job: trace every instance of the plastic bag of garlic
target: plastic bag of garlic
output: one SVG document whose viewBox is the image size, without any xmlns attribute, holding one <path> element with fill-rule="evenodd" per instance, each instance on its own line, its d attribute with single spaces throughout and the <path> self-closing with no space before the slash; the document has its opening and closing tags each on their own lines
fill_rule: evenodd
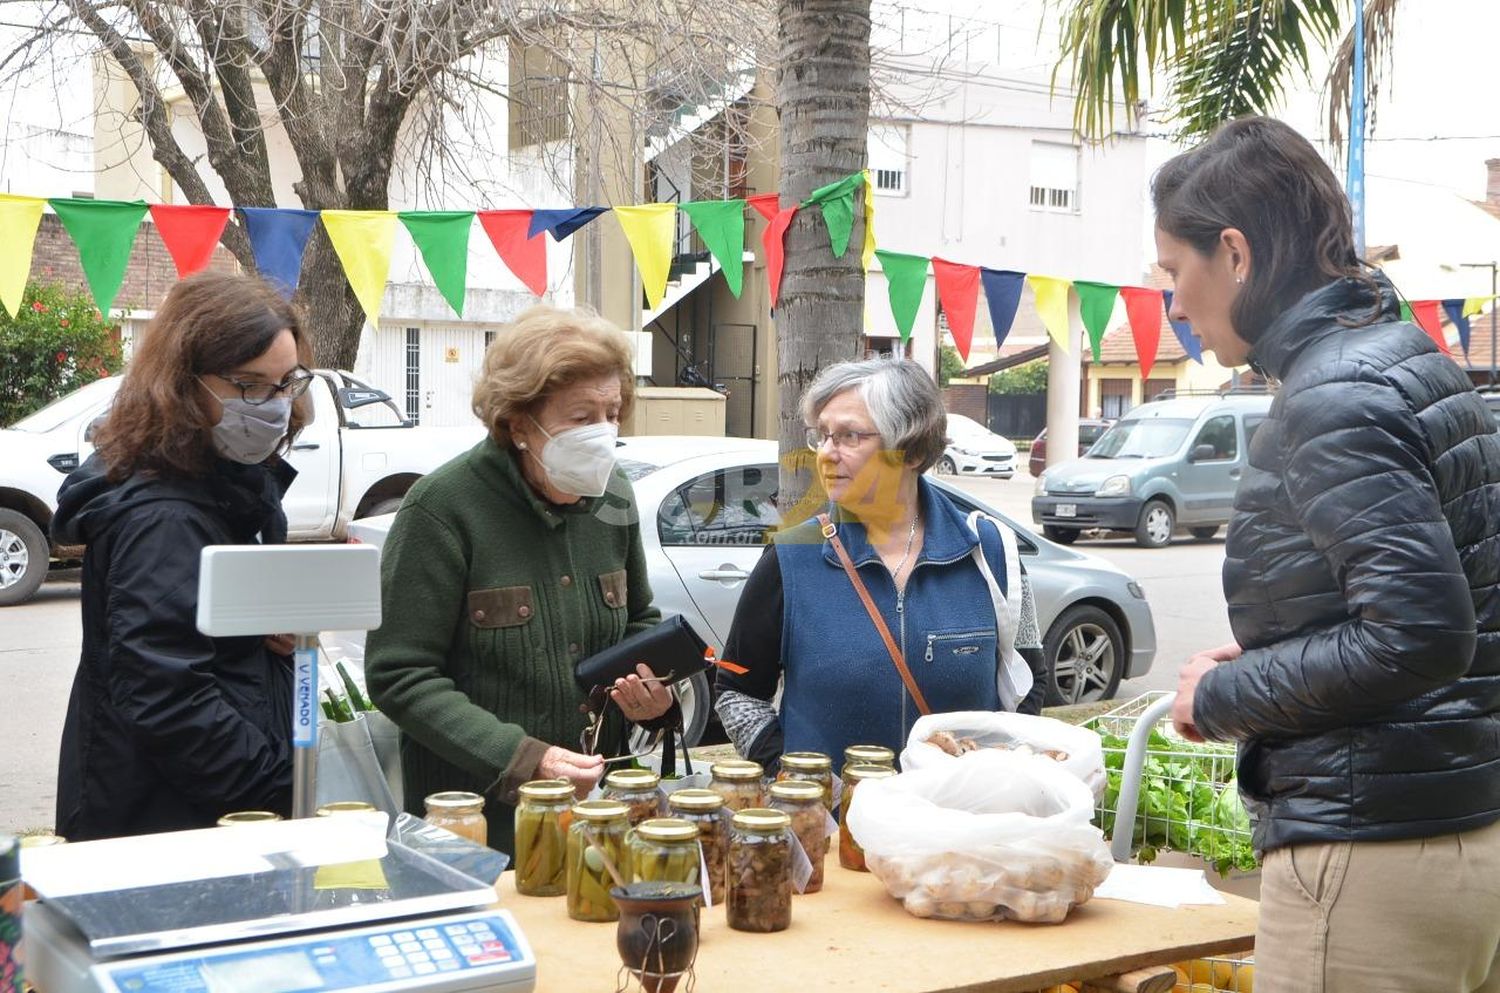
<svg viewBox="0 0 1500 993">
<path fill-rule="evenodd" d="M 1022 754 L 1039 754 L 1056 762 L 1090 788 L 1096 801 L 1103 793 L 1106 783 L 1101 739 L 1095 731 L 1051 718 L 1005 712 L 940 712 L 919 718 L 913 728 L 901 757 L 901 769 L 913 771 L 947 764 L 987 750 L 1013 751 Z"/>
</svg>

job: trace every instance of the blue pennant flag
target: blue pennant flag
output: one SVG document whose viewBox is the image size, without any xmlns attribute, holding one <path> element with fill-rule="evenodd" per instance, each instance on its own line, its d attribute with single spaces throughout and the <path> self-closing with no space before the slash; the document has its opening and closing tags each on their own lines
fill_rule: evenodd
<svg viewBox="0 0 1500 993">
<path fill-rule="evenodd" d="M 1168 316 L 1169 323 L 1177 339 L 1184 350 L 1193 361 L 1202 364 L 1202 343 L 1192 332 L 1189 322 L 1179 322 L 1171 319 L 1170 314 L 1173 298 L 1173 292 L 1169 290 L 1163 290 L 1164 306 Z"/>
<path fill-rule="evenodd" d="M 981 268 L 981 280 L 986 297 L 997 348 L 1003 343 L 1011 329 L 1020 299 L 1026 274 L 1019 272 Z"/>
<path fill-rule="evenodd" d="M 583 207 L 563 209 L 540 209 L 533 211 L 528 233 L 528 238 L 536 236 L 539 232 L 548 231 L 557 242 L 565 239 L 606 211 L 605 207 Z"/>
<path fill-rule="evenodd" d="M 290 298 L 298 285 L 304 252 L 320 214 L 316 210 L 241 207 L 259 274 L 278 289 L 285 297 Z"/>
<path fill-rule="evenodd" d="M 1458 332 L 1462 349 L 1466 356 L 1469 350 L 1471 327 L 1469 319 L 1464 313 L 1465 299 L 1444 299 L 1441 304 L 1445 313 Z"/>
</svg>

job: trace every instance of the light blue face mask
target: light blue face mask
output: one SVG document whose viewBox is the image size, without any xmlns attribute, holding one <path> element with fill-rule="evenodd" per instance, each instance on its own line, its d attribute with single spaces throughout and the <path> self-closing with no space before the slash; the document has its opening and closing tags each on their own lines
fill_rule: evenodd
<svg viewBox="0 0 1500 993">
<path fill-rule="evenodd" d="M 240 398 L 223 398 L 215 395 L 222 407 L 220 422 L 213 427 L 212 440 L 215 450 L 226 459 L 249 465 L 259 464 L 271 456 L 284 439 L 289 430 L 293 401 L 285 397 L 277 397 L 260 404 L 251 404 Z"/>
</svg>

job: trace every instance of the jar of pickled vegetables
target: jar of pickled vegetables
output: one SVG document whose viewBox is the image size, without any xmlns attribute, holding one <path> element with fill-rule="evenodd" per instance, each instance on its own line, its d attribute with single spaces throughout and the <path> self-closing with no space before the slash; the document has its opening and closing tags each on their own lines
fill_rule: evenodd
<svg viewBox="0 0 1500 993">
<path fill-rule="evenodd" d="M 729 823 L 723 798 L 716 792 L 706 789 L 682 789 L 668 795 L 668 805 L 671 816 L 694 824 L 698 830 L 698 838 L 709 877 L 706 889 L 714 905 L 722 905 L 725 895 L 725 869 L 729 837 Z"/>
<path fill-rule="evenodd" d="M 733 818 L 728 860 L 726 914 L 728 925 L 737 930 L 755 932 L 774 932 L 784 930 L 790 926 L 793 885 L 790 819 L 784 812 L 763 808 L 751 808 L 738 812 Z"/>
<path fill-rule="evenodd" d="M 840 810 L 839 859 L 842 867 L 857 871 L 867 871 L 863 850 L 852 837 L 847 824 L 848 811 L 856 788 L 860 783 L 875 779 L 888 778 L 897 775 L 896 770 L 888 766 L 872 765 L 852 765 L 845 768 Z"/>
<path fill-rule="evenodd" d="M 529 896 L 557 896 L 566 894 L 566 843 L 574 796 L 572 783 L 562 780 L 539 780 L 526 783 L 519 788 L 515 816 L 514 849 L 517 893 Z"/>
<path fill-rule="evenodd" d="M 662 812 L 662 794 L 660 788 L 660 777 L 657 773 L 643 769 L 626 769 L 607 774 L 602 794 L 604 798 L 625 803 L 629 809 L 628 819 L 633 828 L 648 819 L 660 817 Z"/>
<path fill-rule="evenodd" d="M 245 824 L 273 822 L 282 820 L 281 815 L 271 811 L 249 810 L 226 813 L 217 820 L 217 827 L 227 827 Z"/>
<path fill-rule="evenodd" d="M 832 761 L 829 756 L 814 752 L 790 752 L 782 755 L 776 781 L 801 781 L 812 782 L 820 786 L 823 792 L 823 803 L 826 810 L 831 813 L 833 806 L 833 784 Z"/>
<path fill-rule="evenodd" d="M 710 767 L 711 779 L 710 788 L 724 799 L 726 808 L 736 812 L 751 808 L 765 807 L 765 799 L 763 783 L 764 770 L 760 764 L 744 760 L 728 760 L 714 764 Z"/>
<path fill-rule="evenodd" d="M 844 770 L 854 765 L 870 765 L 883 766 L 895 769 L 895 752 L 889 748 L 877 745 L 851 745 L 844 750 Z M 841 771 L 840 778 L 844 777 L 845 773 Z"/>
<path fill-rule="evenodd" d="M 428 795 L 424 801 L 426 822 L 481 845 L 488 845 L 487 821 L 483 812 L 485 798 L 472 792 L 446 791 Z"/>
<path fill-rule="evenodd" d="M 797 837 L 811 865 L 811 873 L 802 893 L 814 893 L 820 891 L 823 883 L 825 858 L 828 848 L 829 830 L 829 813 L 823 805 L 821 788 L 816 783 L 800 781 L 781 781 L 772 785 L 770 807 L 789 815 L 792 833 Z"/>
<path fill-rule="evenodd" d="M 620 884 L 627 883 L 629 869 L 627 835 L 630 830 L 627 805 L 613 800 L 592 800 L 573 805 L 566 846 L 567 908 L 570 919 L 589 922 L 611 922 L 618 919 L 619 911 L 610 893 L 618 873 Z"/>
<path fill-rule="evenodd" d="M 629 842 L 631 870 L 630 882 L 669 882 L 695 885 L 699 883 L 700 858 L 698 844 L 699 830 L 697 825 L 677 818 L 653 818 L 639 824 L 631 834 Z"/>
</svg>

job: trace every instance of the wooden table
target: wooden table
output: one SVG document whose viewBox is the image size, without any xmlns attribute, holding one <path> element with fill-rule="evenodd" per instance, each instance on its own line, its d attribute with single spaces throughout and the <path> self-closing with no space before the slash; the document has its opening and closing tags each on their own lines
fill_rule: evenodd
<svg viewBox="0 0 1500 993">
<path fill-rule="evenodd" d="M 700 947 L 695 968 L 699 993 L 774 993 L 778 991 L 887 991 L 901 993 L 1023 993 L 1066 981 L 1115 975 L 1148 966 L 1252 948 L 1258 903 L 1226 894 L 1224 905 L 1168 909 L 1110 900 L 1096 900 L 1076 909 L 1062 925 L 928 921 L 910 916 L 871 875 L 843 870 L 830 858 L 823 892 L 794 898 L 791 929 L 775 934 L 747 934 L 727 928 L 722 907 L 703 911 Z M 621 963 L 615 948 L 616 924 L 585 924 L 568 919 L 564 898 L 529 898 L 514 893 L 514 873 L 507 873 L 497 886 L 502 906 L 514 913 L 538 958 L 538 993 L 611 993 Z"/>
</svg>

